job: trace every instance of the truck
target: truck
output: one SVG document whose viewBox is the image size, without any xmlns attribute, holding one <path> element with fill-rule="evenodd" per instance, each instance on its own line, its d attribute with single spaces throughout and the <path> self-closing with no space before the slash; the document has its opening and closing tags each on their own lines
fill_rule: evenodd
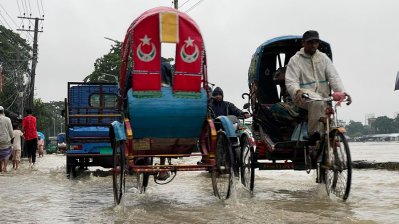
<svg viewBox="0 0 399 224">
<path fill-rule="evenodd" d="M 111 121 L 122 120 L 122 115 L 118 107 L 118 99 L 119 89 L 117 84 L 113 83 L 95 83 L 73 82 L 68 82 L 67 98 L 65 100 L 65 109 L 63 113 L 65 118 L 66 161 L 66 172 L 69 177 L 76 177 L 77 169 L 82 170 L 87 170 L 89 166 L 99 166 L 105 168 L 112 168 L 113 164 L 112 150 L 109 133 Z"/>
</svg>

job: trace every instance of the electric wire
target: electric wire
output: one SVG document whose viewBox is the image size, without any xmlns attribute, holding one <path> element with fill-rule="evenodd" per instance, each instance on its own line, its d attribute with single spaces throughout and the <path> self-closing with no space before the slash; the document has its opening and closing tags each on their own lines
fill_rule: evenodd
<svg viewBox="0 0 399 224">
<path fill-rule="evenodd" d="M 20 9 L 19 0 L 17 0 L 17 4 L 20 15 L 19 13 L 20 17 L 22 14 Z"/>
<path fill-rule="evenodd" d="M 30 18 L 32 15 L 32 9 L 30 3 L 30 2 L 31 1 L 27 0 L 28 2 L 30 15 L 29 13 Z"/>
<path fill-rule="evenodd" d="M 1 35 L 7 39 L 15 43 L 19 42 L 17 41 L 19 40 L 15 39 L 15 37 L 9 35 L 4 32 L 1 32 L 0 35 Z M 19 50 L 18 46 L 14 45 L 9 45 L 9 47 L 16 51 L 20 51 Z M 21 55 L 27 56 L 26 52 L 22 52 Z M 30 53 L 29 56 L 30 58 Z M 1 20 L 0 22 L 1 24 Z"/>
<path fill-rule="evenodd" d="M 183 7 L 184 5 L 190 1 L 192 0 L 188 0 L 186 1 L 183 3 L 181 3 L 183 4 L 179 6 L 179 9 Z"/>
<path fill-rule="evenodd" d="M 3 18 L 4 22 L 8 25 L 9 29 L 13 30 L 12 29 L 12 28 L 7 21 L 1 12 L 0 13 L 0 17 Z M 4 27 L 4 23 L 2 23 L 3 25 Z M 0 22 L 2 22 L 1 19 Z"/>
<path fill-rule="evenodd" d="M 14 20 L 13 19 L 8 13 L 2 5 L 0 2 L 0 6 L 4 11 L 10 19 L 14 24 L 17 28 L 18 26 Z"/>
<path fill-rule="evenodd" d="M 185 11 L 187 13 L 194 9 L 195 8 L 202 2 L 205 0 L 200 0 L 188 9 Z"/>
<path fill-rule="evenodd" d="M 42 13 L 41 13 L 39 4 L 38 0 L 36 0 L 37 4 L 38 10 L 39 15 L 42 15 Z"/>
<path fill-rule="evenodd" d="M 18 92 L 16 92 L 14 99 L 7 108 L 8 111 L 11 107 L 12 107 L 15 102 L 17 98 L 19 98 Z"/>
<path fill-rule="evenodd" d="M 28 16 L 26 15 L 27 9 L 27 8 L 25 4 L 25 2 L 26 1 L 22 0 L 21 1 L 23 8 L 23 13 L 24 11 L 23 16 Z"/>
<path fill-rule="evenodd" d="M 42 0 L 40 0 L 42 10 L 43 14 L 42 13 L 42 18 L 44 18 L 44 11 L 43 4 Z"/>
<path fill-rule="evenodd" d="M 22 74 L 16 71 L 26 70 L 26 64 L 20 63 L 32 58 L 31 54 L 30 54 L 25 51 L 21 51 L 20 55 L 22 56 L 20 60 L 13 59 L 14 57 L 9 58 L 12 60 L 1 62 L 9 68 L 14 68 L 14 71 L 10 70 L 6 74 L 4 82 L 4 86 L 8 86 L 11 88 L 15 87 L 18 91 L 11 94 L 7 97 L 3 103 L 7 102 L 7 105 L 10 101 L 12 102 L 8 105 L 8 109 L 14 105 L 18 98 L 24 100 L 28 98 L 34 87 L 31 84 L 30 76 L 26 71 Z M 17 5 L 19 13 L 23 17 L 28 17 L 28 11 L 30 18 L 32 15 L 32 8 L 30 3 L 23 0 L 20 2 L 17 0 Z M 0 23 L 5 27 L 11 28 L 11 26 L 4 14 L 0 12 L 0 16 L 1 18 Z M 6 32 L 1 32 L 0 35 L 7 39 L 11 42 L 18 42 L 15 37 L 11 35 Z M 43 4 L 42 0 L 40 2 L 40 7 L 38 0 L 36 0 L 37 5 L 38 13 L 42 15 L 39 17 L 44 17 L 44 11 Z M 33 25 L 32 21 L 29 20 L 27 29 L 25 26 L 24 20 L 21 20 L 21 24 L 23 29 L 31 30 Z M 24 41 L 28 44 L 34 38 L 29 32 L 25 32 L 25 36 L 27 37 Z M 17 23 L 16 23 L 0 3 L 0 6 L 11 20 L 16 27 L 18 27 Z M 20 53 L 19 45 L 8 45 L 9 49 L 16 50 Z M 22 91 L 26 93 L 21 97 L 18 94 Z M 40 21 L 42 26 L 43 21 Z M 27 84 L 20 84 L 24 82 Z M 16 53 L 15 51 L 10 53 Z M 4 98 L 1 100 L 4 101 Z"/>
</svg>

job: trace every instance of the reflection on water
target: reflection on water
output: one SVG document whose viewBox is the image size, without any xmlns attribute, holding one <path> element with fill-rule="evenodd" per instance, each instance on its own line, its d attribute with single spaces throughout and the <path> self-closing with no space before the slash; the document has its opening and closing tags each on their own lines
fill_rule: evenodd
<svg viewBox="0 0 399 224">
<path fill-rule="evenodd" d="M 213 196 L 210 175 L 206 172 L 180 172 L 172 183 L 165 185 L 157 185 L 151 180 L 146 194 L 139 194 L 135 188 L 134 177 L 128 177 L 125 196 L 121 206 L 113 206 L 112 179 L 106 171 L 86 172 L 73 180 L 67 180 L 65 173 L 65 155 L 45 155 L 45 158 L 38 158 L 38 171 L 29 170 L 25 160 L 18 172 L 12 171 L 6 174 L 0 174 L 0 199 L 1 223 L 163 223 L 167 222 L 174 223 L 333 223 L 399 223 L 399 196 L 397 188 L 399 184 L 399 172 L 383 170 L 354 170 L 351 193 L 346 203 L 326 195 L 324 185 L 315 184 L 315 173 L 308 174 L 303 171 L 256 171 L 254 195 L 251 197 L 248 192 L 241 187 L 239 181 L 235 180 L 232 198 L 223 202 Z M 397 153 L 399 149 L 399 143 L 382 144 L 368 143 L 351 143 L 353 160 L 370 159 L 377 161 L 389 161 L 387 155 L 399 161 Z"/>
</svg>

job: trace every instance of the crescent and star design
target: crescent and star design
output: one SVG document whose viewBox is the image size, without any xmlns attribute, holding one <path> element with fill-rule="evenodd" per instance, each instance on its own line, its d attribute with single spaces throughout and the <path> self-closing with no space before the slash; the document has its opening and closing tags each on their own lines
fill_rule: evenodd
<svg viewBox="0 0 399 224">
<path fill-rule="evenodd" d="M 154 43 L 150 43 L 151 39 L 150 37 L 149 39 L 147 35 L 145 35 L 144 38 L 140 39 L 141 41 L 141 42 L 138 46 L 137 51 L 137 55 L 140 60 L 145 62 L 149 62 L 153 60 L 155 58 L 156 54 L 156 48 Z M 152 47 L 150 52 L 148 53 L 144 53 L 141 48 L 141 47 L 145 45 L 151 45 Z"/>
<path fill-rule="evenodd" d="M 149 38 L 146 34 L 144 37 L 140 39 L 141 41 L 137 48 L 137 55 L 140 60 L 145 62 L 149 62 L 153 60 L 155 58 L 156 54 L 156 48 L 154 43 L 151 43 L 151 38 Z M 184 41 L 185 43 L 182 47 L 180 51 L 180 55 L 183 61 L 187 63 L 192 63 L 196 61 L 198 59 L 199 55 L 199 50 L 198 46 L 194 43 L 194 40 L 189 37 L 188 38 L 188 39 Z M 148 53 L 144 53 L 142 50 L 142 46 L 146 46 L 144 45 L 150 45 L 152 50 Z M 188 54 L 185 49 L 189 47 L 194 47 L 194 51 L 192 54 Z"/>
<path fill-rule="evenodd" d="M 199 55 L 199 50 L 197 45 L 193 43 L 195 41 L 188 37 L 188 39 L 184 41 L 185 43 L 182 47 L 180 53 L 180 55 L 183 61 L 187 63 L 191 63 L 197 60 Z M 186 50 L 185 49 L 190 46 L 195 48 L 194 52 L 191 54 L 187 54 Z"/>
</svg>

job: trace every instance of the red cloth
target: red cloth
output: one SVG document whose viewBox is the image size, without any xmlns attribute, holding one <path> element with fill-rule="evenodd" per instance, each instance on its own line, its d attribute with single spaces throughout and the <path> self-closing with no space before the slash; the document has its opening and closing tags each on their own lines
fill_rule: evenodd
<svg viewBox="0 0 399 224">
<path fill-rule="evenodd" d="M 25 140 L 31 140 L 39 137 L 38 136 L 38 135 L 36 127 L 36 119 L 34 116 L 30 115 L 27 115 L 22 121 L 22 125 L 24 132 L 24 136 Z"/>
<path fill-rule="evenodd" d="M 201 74 L 202 56 L 203 42 L 202 37 L 199 31 L 194 24 L 189 21 L 182 19 L 184 18 L 179 18 L 179 42 L 176 47 L 176 52 L 175 69 L 176 73 L 191 74 Z"/>
<path fill-rule="evenodd" d="M 161 64 L 160 60 L 161 50 L 161 45 L 159 37 L 159 15 L 155 14 L 147 17 L 146 19 L 135 25 L 135 32 L 133 32 L 133 45 L 132 47 L 134 68 L 132 81 L 133 91 L 161 91 Z"/>
<path fill-rule="evenodd" d="M 179 20 L 179 42 L 176 47 L 175 73 L 173 87 L 173 91 L 178 91 L 199 92 L 201 87 L 202 72 L 203 48 L 203 41 L 200 33 L 195 24 L 190 21 L 184 19 L 180 17 Z"/>
<path fill-rule="evenodd" d="M 344 93 L 342 92 L 334 92 L 332 95 L 333 100 L 338 102 L 337 105 L 340 106 L 340 103 L 345 100 L 346 97 Z"/>
</svg>

